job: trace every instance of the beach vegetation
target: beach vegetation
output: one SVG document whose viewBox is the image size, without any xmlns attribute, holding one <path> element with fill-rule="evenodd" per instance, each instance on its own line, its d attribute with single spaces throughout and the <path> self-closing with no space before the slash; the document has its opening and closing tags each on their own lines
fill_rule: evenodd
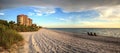
<svg viewBox="0 0 120 53">
<path fill-rule="evenodd" d="M 9 49 L 13 46 L 12 45 L 16 44 L 20 42 L 24 42 L 24 41 L 23 37 L 17 32 L 23 32 L 36 31 L 40 29 L 40 27 L 36 26 L 29 26 L 19 25 L 13 21 L 9 21 L 9 22 L 5 20 L 0 20 L 0 49 L 2 47 L 4 49 Z"/>
<path fill-rule="evenodd" d="M 12 45 L 20 41 L 23 41 L 24 40 L 23 37 L 14 30 L 10 29 L 4 25 L 0 24 L 0 47 L 4 47 L 2 48 L 7 49 L 11 48 Z"/>
<path fill-rule="evenodd" d="M 43 27 L 39 26 L 33 26 L 35 25 L 30 26 L 20 25 L 14 22 L 15 21 L 11 21 L 7 22 L 6 20 L 0 20 L 0 24 L 1 24 L 9 28 L 10 29 L 17 30 L 15 31 L 22 32 L 26 32 L 33 31 L 37 31 L 41 28 Z"/>
</svg>

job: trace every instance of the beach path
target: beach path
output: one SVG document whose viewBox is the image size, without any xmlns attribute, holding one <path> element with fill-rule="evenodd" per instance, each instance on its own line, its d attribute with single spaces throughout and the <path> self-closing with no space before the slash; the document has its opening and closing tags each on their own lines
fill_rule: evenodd
<svg viewBox="0 0 120 53">
<path fill-rule="evenodd" d="M 88 37 L 88 39 L 86 38 L 87 36 L 86 37 L 85 35 L 85 39 L 83 35 L 82 37 L 74 37 L 73 34 L 69 34 L 62 32 L 57 32 L 52 30 L 44 29 L 40 29 L 39 31 L 35 32 L 20 32 L 24 38 L 26 43 L 24 46 L 24 49 L 21 51 L 19 52 L 26 53 L 120 53 L 120 47 L 119 43 L 120 43 L 119 41 L 118 44 L 107 42 L 95 40 L 95 36 L 93 39 L 94 40 L 90 39 L 89 38 L 91 37 Z"/>
</svg>

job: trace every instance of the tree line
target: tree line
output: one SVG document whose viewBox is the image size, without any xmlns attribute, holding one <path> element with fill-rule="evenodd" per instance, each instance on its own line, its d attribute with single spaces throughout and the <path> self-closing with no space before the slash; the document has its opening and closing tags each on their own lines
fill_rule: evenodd
<svg viewBox="0 0 120 53">
<path fill-rule="evenodd" d="M 1 24 L 7 27 L 7 28 L 15 30 L 19 32 L 23 32 L 36 31 L 40 29 L 41 28 L 43 27 L 40 26 L 36 26 L 34 25 L 30 26 L 20 25 L 16 23 L 13 21 L 9 21 L 9 22 L 5 20 L 0 20 L 0 24 Z"/>
</svg>

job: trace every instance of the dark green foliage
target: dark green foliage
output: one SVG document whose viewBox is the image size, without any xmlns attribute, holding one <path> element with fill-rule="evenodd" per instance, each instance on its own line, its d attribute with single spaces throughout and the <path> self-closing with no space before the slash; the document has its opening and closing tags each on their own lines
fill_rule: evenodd
<svg viewBox="0 0 120 53">
<path fill-rule="evenodd" d="M 0 20 L 0 24 L 2 24 L 8 26 L 8 22 L 5 20 Z"/>
<path fill-rule="evenodd" d="M 31 26 L 25 26 L 21 25 L 17 26 L 18 25 L 14 26 L 13 30 L 14 28 L 16 31 L 23 32 L 36 31 L 40 29 L 36 26 L 37 27 L 33 26 L 35 27 Z"/>
<path fill-rule="evenodd" d="M 9 24 L 15 24 L 15 22 L 14 21 L 10 21 Z"/>
<path fill-rule="evenodd" d="M 10 29 L 9 28 L 5 26 L 0 24 L 0 46 L 1 46 L 6 49 L 10 48 L 12 45 L 18 42 L 23 40 L 23 37 L 14 30 Z"/>
<path fill-rule="evenodd" d="M 10 29 L 16 30 L 16 31 L 20 32 L 24 32 L 35 31 L 40 30 L 38 29 L 42 27 L 34 26 L 26 26 L 17 24 L 13 21 L 8 22 L 4 20 L 0 20 L 0 24 L 4 25 Z"/>
</svg>

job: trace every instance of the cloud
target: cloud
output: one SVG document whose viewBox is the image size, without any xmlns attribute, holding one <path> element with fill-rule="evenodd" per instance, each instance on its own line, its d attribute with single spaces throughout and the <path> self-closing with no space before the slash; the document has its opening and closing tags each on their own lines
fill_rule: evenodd
<svg viewBox="0 0 120 53">
<path fill-rule="evenodd" d="M 58 20 L 66 22 L 69 22 L 69 19 L 61 18 L 55 18 Z"/>
<path fill-rule="evenodd" d="M 77 11 L 77 12 L 85 9 L 89 9 L 102 6 L 109 6 L 120 5 L 120 0 L 9 0 L 11 1 L 5 0 L 0 0 L 0 8 L 3 8 L 1 9 L 6 8 L 16 7 L 23 6 L 38 6 L 47 7 L 51 7 L 56 8 L 57 7 L 61 8 L 66 12 L 72 12 Z"/>
<path fill-rule="evenodd" d="M 99 13 L 100 16 L 96 19 L 103 20 L 114 21 L 118 21 L 119 20 L 120 22 L 120 12 L 119 8 L 120 10 L 120 5 L 118 6 L 105 7 L 96 8 L 96 9 Z"/>
<path fill-rule="evenodd" d="M 66 21 L 66 19 L 62 18 L 56 18 L 57 20 Z"/>
<path fill-rule="evenodd" d="M 36 13 L 37 16 L 42 16 L 42 14 L 40 13 Z"/>
<path fill-rule="evenodd" d="M 0 13 L 0 15 L 6 15 L 4 13 Z"/>
<path fill-rule="evenodd" d="M 50 8 L 42 7 L 33 7 L 35 8 L 34 11 L 36 14 L 37 15 L 39 16 L 46 15 L 46 16 L 51 14 L 55 13 L 55 12 L 54 8 Z"/>
<path fill-rule="evenodd" d="M 31 16 L 35 15 L 35 13 L 29 12 L 28 11 L 28 15 Z"/>
<path fill-rule="evenodd" d="M 80 16 L 73 16 L 72 15 L 68 16 L 66 19 L 66 17 L 62 18 L 59 17 L 55 19 L 62 21 L 72 23 L 78 22 L 79 20 L 78 21 L 79 17 Z"/>
</svg>

